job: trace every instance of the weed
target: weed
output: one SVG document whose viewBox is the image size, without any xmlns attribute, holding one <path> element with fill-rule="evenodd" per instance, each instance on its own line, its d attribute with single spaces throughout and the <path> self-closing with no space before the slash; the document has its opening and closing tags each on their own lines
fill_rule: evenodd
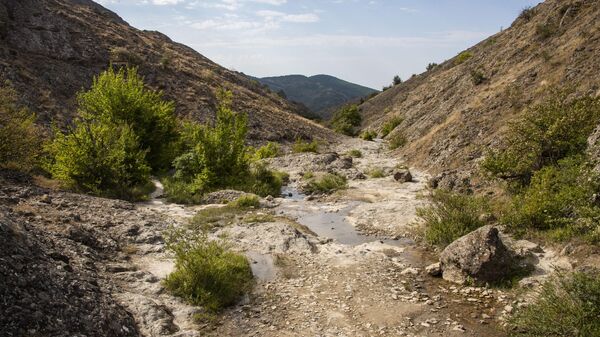
<svg viewBox="0 0 600 337">
<path fill-rule="evenodd" d="M 298 138 L 294 144 L 292 146 L 292 151 L 295 153 L 305 153 L 307 152 L 318 153 L 318 149 L 319 145 L 317 141 L 315 140 L 309 143 Z"/>
<path fill-rule="evenodd" d="M 381 138 L 384 138 L 389 134 L 399 125 L 403 122 L 403 118 L 399 116 L 394 116 L 391 118 L 383 123 L 381 130 Z"/>
<path fill-rule="evenodd" d="M 346 178 L 336 173 L 325 173 L 324 175 L 310 179 L 308 183 L 303 189 L 308 193 L 331 193 L 335 191 L 347 188 L 347 182 Z"/>
<path fill-rule="evenodd" d="M 454 63 L 455 65 L 459 65 L 464 63 L 468 60 L 473 57 L 473 55 L 472 53 L 468 51 L 463 51 L 465 52 L 462 52 L 455 58 Z"/>
<path fill-rule="evenodd" d="M 354 150 L 351 150 L 346 154 L 354 158 L 360 158 L 362 157 L 362 153 L 361 151 L 357 149 L 352 149 Z"/>
</svg>

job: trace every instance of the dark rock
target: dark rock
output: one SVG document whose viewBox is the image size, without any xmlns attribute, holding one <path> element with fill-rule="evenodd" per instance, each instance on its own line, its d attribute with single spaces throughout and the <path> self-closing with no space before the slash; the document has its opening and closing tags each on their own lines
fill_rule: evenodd
<svg viewBox="0 0 600 337">
<path fill-rule="evenodd" d="M 440 262 L 444 279 L 456 283 L 463 284 L 469 280 L 473 280 L 476 284 L 495 283 L 509 277 L 519 268 L 520 262 L 513 253 L 505 246 L 500 237 L 498 229 L 492 226 L 484 226 L 460 238 L 452 243 L 443 250 L 440 256 Z"/>
<path fill-rule="evenodd" d="M 407 182 L 411 182 L 413 179 L 412 175 L 408 169 L 402 169 L 404 170 L 399 170 L 395 172 L 394 172 L 393 176 L 395 180 L 402 183 Z"/>
</svg>

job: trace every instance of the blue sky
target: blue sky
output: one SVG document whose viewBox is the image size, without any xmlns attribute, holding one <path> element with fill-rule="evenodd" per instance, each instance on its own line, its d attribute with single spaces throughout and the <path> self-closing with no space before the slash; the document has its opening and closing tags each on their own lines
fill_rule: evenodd
<svg viewBox="0 0 600 337">
<path fill-rule="evenodd" d="M 537 4 L 538 0 L 237 0 L 96 0 L 137 28 L 160 31 L 176 41 L 186 44 L 222 66 L 259 77 L 292 74 L 330 74 L 346 80 L 379 89 L 390 83 L 395 73 L 406 79 L 413 73 L 421 73 L 428 63 L 444 61 L 468 47 L 508 26 L 523 8 Z"/>
</svg>

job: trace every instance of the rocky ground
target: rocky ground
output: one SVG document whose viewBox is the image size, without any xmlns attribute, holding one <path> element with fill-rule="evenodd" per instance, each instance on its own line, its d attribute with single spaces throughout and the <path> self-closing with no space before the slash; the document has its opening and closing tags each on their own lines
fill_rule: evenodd
<svg viewBox="0 0 600 337">
<path fill-rule="evenodd" d="M 165 203 L 161 198 L 137 204 L 56 191 L 36 186 L 30 178 L 3 172 L 0 187 L 1 222 L 0 283 L 9 286 L 0 288 L 0 325 L 5 336 L 204 336 L 503 336 L 502 319 L 522 302 L 515 300 L 517 291 L 494 288 L 459 286 L 429 275 L 424 268 L 437 260 L 436 254 L 421 247 L 411 239 L 417 228 L 415 209 L 426 202 L 419 196 L 426 192 L 426 174 L 414 170 L 412 182 L 396 181 L 392 174 L 403 169 L 384 151 L 379 143 L 348 140 L 331 154 L 294 154 L 272 160 L 272 165 L 292 174 L 287 197 L 263 200 L 263 207 L 214 229 L 211 236 L 227 235 L 234 248 L 248 256 L 257 279 L 255 289 L 241 303 L 209 321 L 195 319 L 203 314 L 202 308 L 190 306 L 169 294 L 160 282 L 174 267 L 164 247 L 163 232 L 171 226 L 185 226 L 198 210 L 215 205 L 189 207 Z M 336 171 L 349 177 L 349 189 L 328 196 L 305 196 L 300 193 L 302 183 L 301 174 L 307 171 Z M 527 248 L 535 252 L 539 267 L 535 277 L 543 277 L 555 263 L 569 264 L 564 256 L 536 246 Z M 363 173 L 376 166 L 391 175 L 381 178 L 367 178 Z M 364 157 L 351 159 L 342 154 L 351 149 L 360 149 Z M 528 285 L 536 285 L 537 280 L 529 279 Z"/>
</svg>

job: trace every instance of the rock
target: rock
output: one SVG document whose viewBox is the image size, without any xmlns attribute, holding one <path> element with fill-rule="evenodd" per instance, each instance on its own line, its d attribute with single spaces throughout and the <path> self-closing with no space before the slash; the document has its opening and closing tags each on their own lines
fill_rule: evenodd
<svg viewBox="0 0 600 337">
<path fill-rule="evenodd" d="M 367 178 L 362 172 L 357 171 L 357 172 L 349 177 L 350 180 L 363 180 Z"/>
<path fill-rule="evenodd" d="M 418 275 L 419 271 L 419 269 L 412 267 L 411 267 L 404 269 L 401 273 L 401 275 L 409 275 L 407 274 L 414 275 Z"/>
<path fill-rule="evenodd" d="M 431 276 L 436 277 L 438 277 L 442 275 L 442 272 L 441 267 L 439 262 L 430 265 L 425 268 L 426 272 Z"/>
<path fill-rule="evenodd" d="M 411 182 L 413 179 L 412 175 L 408 169 L 402 169 L 404 170 L 400 170 L 393 173 L 393 176 L 395 180 L 402 183 L 407 182 Z"/>
<path fill-rule="evenodd" d="M 352 167 L 353 165 L 353 158 L 348 156 L 347 156 L 339 158 L 340 159 L 336 161 L 336 166 L 341 169 L 348 169 Z"/>
<path fill-rule="evenodd" d="M 469 278 L 478 284 L 493 283 L 510 276 L 513 271 L 519 266 L 519 262 L 512 252 L 506 247 L 500 238 L 498 228 L 489 225 L 480 228 L 460 238 L 452 243 L 443 250 L 440 257 L 440 262 L 442 273 L 444 279 L 455 283 L 464 284 Z"/>
</svg>

